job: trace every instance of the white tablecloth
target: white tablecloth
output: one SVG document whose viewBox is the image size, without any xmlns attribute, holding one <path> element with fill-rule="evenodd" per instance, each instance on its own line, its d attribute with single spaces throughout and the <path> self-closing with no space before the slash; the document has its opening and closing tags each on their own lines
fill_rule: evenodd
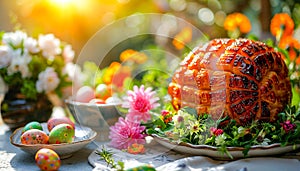
<svg viewBox="0 0 300 171">
<path fill-rule="evenodd" d="M 144 154 L 135 155 L 109 147 L 106 143 L 97 143 L 98 148 L 92 153 L 91 153 L 88 159 L 90 164 L 94 167 L 94 171 L 106 171 L 110 170 L 104 161 L 100 160 L 100 156 L 95 153 L 96 150 L 100 151 L 104 148 L 109 151 L 113 153 L 113 157 L 115 161 L 123 161 L 125 164 L 125 168 L 129 168 L 143 164 L 150 164 L 155 167 L 157 171 L 196 171 L 194 170 L 201 171 L 261 171 L 300 171 L 299 153 L 291 153 L 283 155 L 279 157 L 274 157 L 270 156 L 262 157 L 247 158 L 231 161 L 227 161 L 215 160 L 209 157 L 203 156 L 193 156 L 186 154 L 179 153 L 172 150 L 167 149 L 157 144 L 146 146 L 146 153 Z"/>
</svg>

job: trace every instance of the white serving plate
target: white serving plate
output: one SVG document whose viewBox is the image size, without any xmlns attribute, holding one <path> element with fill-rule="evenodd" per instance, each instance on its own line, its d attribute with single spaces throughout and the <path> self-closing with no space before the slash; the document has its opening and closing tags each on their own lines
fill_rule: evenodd
<svg viewBox="0 0 300 171">
<path fill-rule="evenodd" d="M 212 146 L 208 145 L 195 145 L 188 143 L 180 143 L 172 142 L 168 139 L 154 134 L 152 135 L 155 141 L 156 141 L 163 146 L 167 148 L 184 154 L 208 156 L 216 159 L 231 160 L 231 158 L 227 155 L 218 151 L 217 147 Z M 285 153 L 290 152 L 299 148 L 300 144 L 292 145 L 282 146 L 278 143 L 274 144 L 268 145 L 265 145 L 267 146 L 261 145 L 252 146 L 249 151 L 247 156 L 244 156 L 243 152 L 244 148 L 242 147 L 227 147 L 227 151 L 232 155 L 233 159 L 237 159 L 247 157 L 271 156 L 273 156 Z"/>
</svg>

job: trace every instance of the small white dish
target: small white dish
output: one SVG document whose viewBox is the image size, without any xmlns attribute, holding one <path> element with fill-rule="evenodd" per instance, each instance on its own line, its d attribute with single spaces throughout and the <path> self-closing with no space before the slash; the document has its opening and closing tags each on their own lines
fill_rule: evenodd
<svg viewBox="0 0 300 171">
<path fill-rule="evenodd" d="M 109 141 L 109 137 L 108 139 L 109 134 L 110 126 L 114 125 L 118 120 L 119 117 L 123 115 L 123 114 L 120 110 L 122 104 L 120 103 L 97 104 L 93 103 L 86 103 L 78 102 L 70 100 L 65 100 L 66 104 L 70 112 L 78 124 L 89 127 L 96 131 L 98 135 L 95 140 L 101 142 L 105 142 Z"/>
<path fill-rule="evenodd" d="M 19 128 L 14 131 L 10 137 L 10 142 L 15 146 L 28 153 L 35 155 L 35 154 L 39 149 L 44 148 L 48 148 L 53 150 L 59 155 L 61 159 L 67 158 L 72 156 L 73 153 L 81 149 L 92 141 L 96 138 L 97 133 L 91 129 L 91 128 L 75 124 L 75 137 L 73 142 L 72 143 L 52 144 L 36 144 L 30 145 L 21 143 L 21 136 L 23 127 Z M 43 131 L 49 134 L 49 132 L 47 128 L 47 123 L 42 123 Z"/>
</svg>

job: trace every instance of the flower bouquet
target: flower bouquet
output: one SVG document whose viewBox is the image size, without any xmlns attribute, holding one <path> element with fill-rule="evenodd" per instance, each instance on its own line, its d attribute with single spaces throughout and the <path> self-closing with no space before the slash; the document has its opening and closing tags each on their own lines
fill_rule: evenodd
<svg viewBox="0 0 300 171">
<path fill-rule="evenodd" d="M 1 112 L 3 120 L 11 127 L 17 127 L 22 125 L 33 119 L 40 120 L 47 120 L 52 112 L 52 105 L 62 105 L 62 98 L 70 95 L 68 88 L 72 86 L 72 82 L 74 79 L 75 66 L 72 62 L 74 55 L 71 45 L 62 42 L 52 34 L 41 35 L 36 39 L 27 35 L 27 33 L 20 31 L 13 32 L 0 32 L 0 79 L 4 89 L 5 97 L 1 106 Z M 29 113 L 33 113 L 35 116 L 31 118 L 24 117 Z"/>
</svg>

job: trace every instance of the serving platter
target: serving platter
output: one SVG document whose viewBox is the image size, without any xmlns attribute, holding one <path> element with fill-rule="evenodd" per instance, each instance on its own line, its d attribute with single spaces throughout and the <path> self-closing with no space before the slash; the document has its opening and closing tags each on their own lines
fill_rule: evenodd
<svg viewBox="0 0 300 171">
<path fill-rule="evenodd" d="M 19 128 L 14 131 L 10 137 L 10 140 L 11 144 L 30 154 L 35 154 L 39 149 L 44 148 L 48 148 L 53 150 L 59 155 L 61 159 L 67 158 L 72 156 L 73 153 L 81 149 L 95 139 L 97 134 L 95 131 L 88 127 L 76 124 L 75 127 L 75 135 L 74 140 L 72 143 L 52 144 L 36 144 L 30 145 L 21 143 L 21 136 L 23 127 Z M 47 123 L 41 123 L 42 126 L 44 131 L 48 134 L 49 134 L 47 127 Z"/>
<path fill-rule="evenodd" d="M 185 154 L 195 155 L 199 155 L 208 156 L 216 159 L 229 160 L 242 158 L 249 157 L 272 156 L 274 156 L 290 152 L 295 150 L 299 148 L 300 144 L 283 146 L 279 143 L 272 144 L 268 145 L 256 145 L 251 147 L 247 155 L 248 156 L 244 156 L 243 151 L 246 148 L 240 147 L 227 147 L 227 150 L 233 158 L 230 158 L 230 156 L 226 154 L 219 151 L 217 147 L 208 145 L 195 145 L 188 143 L 184 143 L 182 142 L 178 144 L 178 143 L 170 141 L 169 139 L 155 134 L 152 135 L 152 136 L 156 142 L 157 142 L 166 148 Z"/>
</svg>

